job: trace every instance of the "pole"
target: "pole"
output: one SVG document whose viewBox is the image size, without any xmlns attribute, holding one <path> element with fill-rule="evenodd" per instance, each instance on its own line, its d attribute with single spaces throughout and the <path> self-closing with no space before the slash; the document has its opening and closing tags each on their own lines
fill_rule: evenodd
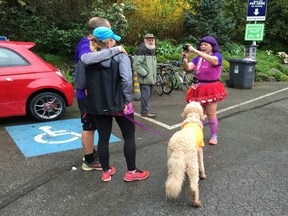
<svg viewBox="0 0 288 216">
<path fill-rule="evenodd" d="M 134 93 L 134 100 L 136 101 L 140 101 L 141 99 L 140 85 L 139 85 L 137 73 L 135 70 L 133 73 Z"/>
</svg>

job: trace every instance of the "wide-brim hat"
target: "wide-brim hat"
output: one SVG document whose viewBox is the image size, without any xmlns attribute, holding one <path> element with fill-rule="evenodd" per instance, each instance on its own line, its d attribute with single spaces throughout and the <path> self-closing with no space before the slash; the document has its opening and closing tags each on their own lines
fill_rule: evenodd
<svg viewBox="0 0 288 216">
<path fill-rule="evenodd" d="M 154 38 L 156 37 L 152 34 L 149 33 L 145 35 L 144 38 Z"/>
</svg>

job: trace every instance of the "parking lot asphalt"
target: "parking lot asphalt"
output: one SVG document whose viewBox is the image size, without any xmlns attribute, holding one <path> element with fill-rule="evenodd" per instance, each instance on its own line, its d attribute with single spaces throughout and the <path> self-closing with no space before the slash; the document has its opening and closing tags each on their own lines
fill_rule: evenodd
<svg viewBox="0 0 288 216">
<path fill-rule="evenodd" d="M 220 102 L 218 107 L 219 129 L 219 144 L 212 146 L 207 144 L 209 137 L 209 127 L 205 123 L 204 130 L 205 139 L 204 160 L 207 179 L 199 181 L 200 197 L 202 204 L 202 208 L 195 208 L 191 206 L 191 198 L 187 179 L 183 185 L 183 189 L 178 199 L 167 200 L 165 196 L 164 187 L 167 176 L 167 144 L 170 136 L 179 129 L 179 124 L 182 120 L 180 115 L 185 105 L 184 99 L 186 91 L 174 91 L 169 95 L 158 96 L 155 92 L 152 97 L 152 107 L 158 116 L 152 121 L 139 117 L 140 101 L 134 101 L 136 116 L 135 120 L 151 131 L 136 127 L 137 155 L 137 165 L 139 169 L 148 169 L 151 173 L 150 177 L 143 181 L 126 183 L 123 179 L 126 170 L 126 166 L 123 154 L 123 142 L 119 141 L 110 145 L 110 162 L 118 169 L 110 182 L 101 182 L 101 171 L 85 172 L 81 170 L 83 152 L 81 148 L 36 156 L 26 158 L 6 129 L 8 127 L 36 123 L 25 117 L 20 117 L 0 119 L 0 216 L 41 216 L 62 215 L 66 216 L 91 215 L 127 215 L 131 216 L 162 215 L 174 216 L 178 215 L 233 216 L 251 215 L 255 216 L 288 215 L 288 135 L 288 83 L 260 83 L 256 82 L 251 89 L 243 89 L 227 88 L 228 96 L 224 101 Z M 80 117 L 76 102 L 73 107 L 68 108 L 63 119 L 74 119 Z M 122 139 L 118 126 L 114 123 L 113 134 Z"/>
</svg>

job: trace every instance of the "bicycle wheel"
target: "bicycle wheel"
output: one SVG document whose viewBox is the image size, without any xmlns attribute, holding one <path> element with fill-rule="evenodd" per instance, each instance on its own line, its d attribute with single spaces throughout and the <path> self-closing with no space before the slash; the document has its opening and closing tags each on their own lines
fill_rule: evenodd
<svg viewBox="0 0 288 216">
<path fill-rule="evenodd" d="M 155 85 L 154 85 L 157 92 L 160 96 L 162 96 L 164 92 L 163 91 L 163 81 L 161 77 L 160 73 L 157 73 L 156 77 L 156 81 Z"/>
<path fill-rule="evenodd" d="M 167 73 L 171 76 L 172 84 L 173 89 L 177 89 L 178 87 L 178 82 L 177 77 L 175 73 L 174 69 L 172 65 L 169 65 L 169 67 L 165 68 L 163 74 L 166 72 Z"/>
<path fill-rule="evenodd" d="M 173 88 L 173 84 L 171 75 L 168 73 L 164 72 L 162 76 L 163 84 L 163 89 L 164 93 L 169 94 L 172 92 Z"/>
<path fill-rule="evenodd" d="M 170 75 L 171 75 L 173 87 L 173 89 L 178 89 L 179 87 L 177 76 L 174 71 L 171 71 Z"/>
<path fill-rule="evenodd" d="M 187 89 L 189 89 L 192 83 L 193 78 L 193 74 L 191 73 L 185 73 L 183 79 L 183 83 Z"/>
</svg>

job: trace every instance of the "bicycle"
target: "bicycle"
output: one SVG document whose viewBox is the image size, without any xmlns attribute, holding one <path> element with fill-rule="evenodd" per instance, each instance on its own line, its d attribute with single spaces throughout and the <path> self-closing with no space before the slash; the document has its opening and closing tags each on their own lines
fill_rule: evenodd
<svg viewBox="0 0 288 216">
<path fill-rule="evenodd" d="M 163 89 L 163 81 L 160 73 L 157 72 L 156 77 L 156 81 L 155 86 L 154 84 L 157 93 L 161 96 L 164 94 Z"/>
<path fill-rule="evenodd" d="M 160 63 L 162 64 L 158 64 L 158 67 L 156 77 L 156 81 L 155 85 L 154 85 L 157 92 L 161 97 L 165 92 L 165 94 L 169 94 L 173 91 L 173 87 L 172 78 L 170 74 L 168 73 L 166 67 L 170 64 Z"/>
<path fill-rule="evenodd" d="M 168 74 L 169 72 L 172 78 L 173 86 L 174 89 L 181 89 L 183 88 L 183 84 L 186 88 L 187 89 L 189 89 L 192 83 L 193 78 L 193 74 L 191 73 L 187 73 L 186 71 L 182 70 L 180 70 L 181 64 L 179 61 L 172 61 L 174 62 L 170 63 L 170 66 L 168 70 Z"/>
</svg>

